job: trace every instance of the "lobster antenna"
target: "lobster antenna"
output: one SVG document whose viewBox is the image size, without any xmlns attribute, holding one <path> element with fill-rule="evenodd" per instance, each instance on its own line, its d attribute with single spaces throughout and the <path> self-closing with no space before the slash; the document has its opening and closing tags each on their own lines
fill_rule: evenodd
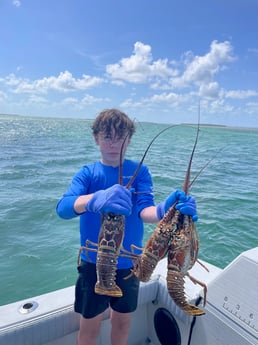
<svg viewBox="0 0 258 345">
<path fill-rule="evenodd" d="M 182 189 L 185 193 L 187 195 L 189 190 L 190 182 L 190 173 L 191 169 L 192 161 L 196 147 L 198 140 L 200 128 L 200 102 L 199 100 L 198 115 L 198 121 L 197 132 L 195 141 L 191 154 L 189 162 L 186 173 L 185 179 L 183 184 Z"/>
<path fill-rule="evenodd" d="M 167 127 L 161 131 L 153 138 L 145 151 L 143 156 L 134 173 L 130 180 L 126 186 L 127 189 L 129 189 L 133 183 L 138 173 L 149 150 L 153 142 L 163 133 L 167 130 L 173 127 L 179 126 L 177 125 L 172 125 L 168 127 Z"/>
<path fill-rule="evenodd" d="M 222 147 L 208 162 L 204 165 L 196 175 L 189 185 L 189 189 L 191 188 L 194 183 L 206 167 L 216 158 L 219 153 L 225 149 L 225 147 Z"/>
<path fill-rule="evenodd" d="M 126 140 L 128 138 L 129 134 L 129 132 L 128 132 L 123 141 L 120 151 L 119 168 L 119 184 L 122 185 L 123 183 L 123 175 L 122 171 L 123 167 L 122 168 L 123 162 L 123 151 Z"/>
<path fill-rule="evenodd" d="M 126 140 L 128 137 L 130 133 L 128 132 L 123 141 L 120 151 L 119 169 L 119 184 L 122 185 L 123 183 L 122 168 L 123 170 L 122 164 L 123 166 L 123 151 Z M 134 117 L 133 122 L 135 122 L 138 120 L 135 118 Z"/>
</svg>

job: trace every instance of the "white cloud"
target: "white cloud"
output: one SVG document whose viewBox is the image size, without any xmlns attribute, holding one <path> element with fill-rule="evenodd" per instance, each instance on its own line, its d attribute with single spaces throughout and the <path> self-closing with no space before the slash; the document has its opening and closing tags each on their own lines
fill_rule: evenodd
<svg viewBox="0 0 258 345">
<path fill-rule="evenodd" d="M 258 102 L 247 102 L 246 106 L 247 106 L 248 113 L 253 115 L 257 122 L 258 105 Z"/>
<path fill-rule="evenodd" d="M 78 104 L 78 99 L 74 97 L 68 97 L 64 99 L 63 102 L 64 104 L 75 105 L 77 102 Z"/>
<path fill-rule="evenodd" d="M 86 94 L 84 97 L 80 98 L 72 97 L 68 97 L 62 100 L 62 103 L 65 105 L 76 107 L 78 109 L 84 109 L 85 107 L 85 105 L 92 105 L 98 103 L 106 102 L 110 102 L 110 99 L 106 98 L 100 98 L 92 96 L 93 95 Z"/>
<path fill-rule="evenodd" d="M 39 104 L 39 103 L 43 104 L 47 104 L 49 101 L 48 99 L 37 95 L 30 95 L 28 99 L 28 102 L 31 103 Z"/>
<path fill-rule="evenodd" d="M 95 103 L 99 103 L 105 101 L 103 102 L 108 102 L 111 100 L 107 98 L 97 98 L 87 94 L 87 95 L 84 96 L 81 101 L 84 105 L 87 104 L 87 105 Z"/>
<path fill-rule="evenodd" d="M 16 86 L 23 81 L 21 79 L 16 77 L 15 74 L 12 73 L 10 74 L 5 78 L 1 78 L 0 80 L 2 83 L 7 85 L 8 86 Z"/>
<path fill-rule="evenodd" d="M 230 90 L 225 92 L 225 96 L 226 98 L 239 99 L 244 99 L 252 97 L 256 97 L 258 96 L 258 92 L 253 90 Z"/>
<path fill-rule="evenodd" d="M 51 90 L 62 92 L 74 91 L 79 90 L 83 90 L 94 87 L 104 82 L 104 79 L 97 77 L 93 77 L 83 74 L 82 78 L 78 79 L 74 78 L 72 74 L 68 70 L 60 73 L 57 77 L 53 76 L 49 77 L 45 77 L 34 81 L 17 79 L 13 74 L 6 78 L 6 84 L 12 86 L 17 86 L 12 92 L 19 93 L 42 93 L 46 94 Z"/>
<path fill-rule="evenodd" d="M 114 64 L 110 64 L 106 66 L 106 72 L 114 82 L 146 83 L 153 78 L 159 77 L 160 78 L 166 78 L 177 74 L 177 71 L 169 67 L 169 63 L 168 59 L 159 59 L 153 62 L 151 51 L 151 47 L 140 42 L 136 42 L 134 45 L 134 50 L 133 55 L 127 58 L 122 58 L 119 62 Z"/>
<path fill-rule="evenodd" d="M 172 92 L 168 93 L 166 93 L 158 94 L 154 95 L 148 99 L 148 101 L 156 103 L 165 102 L 172 102 L 174 103 L 179 101 L 180 97 L 180 95 Z"/>
<path fill-rule="evenodd" d="M 210 51 L 206 55 L 202 56 L 196 56 L 191 59 L 188 58 L 193 55 L 190 53 L 186 54 L 186 58 L 185 63 L 186 67 L 181 77 L 175 78 L 171 81 L 173 87 L 187 87 L 192 84 L 198 85 L 209 84 L 213 81 L 214 76 L 220 71 L 224 69 L 227 63 L 234 61 L 234 57 L 232 53 L 232 48 L 231 44 L 227 41 L 220 43 L 216 41 L 213 41 L 210 47 Z"/>
<path fill-rule="evenodd" d="M 215 98 L 219 97 L 219 96 L 221 92 L 219 85 L 217 82 L 212 82 L 208 83 L 204 83 L 200 85 L 199 92 L 199 94 L 202 98 L 202 96 L 210 98 Z"/>
<path fill-rule="evenodd" d="M 254 90 L 224 90 L 216 79 L 217 75 L 223 71 L 234 61 L 233 48 L 228 41 L 222 42 L 213 41 L 205 55 L 198 56 L 191 52 L 187 52 L 177 61 L 173 61 L 166 58 L 153 59 L 151 46 L 139 42 L 135 43 L 132 55 L 122 58 L 116 63 L 107 65 L 106 70 L 102 76 L 91 76 L 84 74 L 77 78 L 70 72 L 66 70 L 55 76 L 47 76 L 40 79 L 25 79 L 13 74 L 0 78 L 0 100 L 2 109 L 11 109 L 16 105 L 19 113 L 22 107 L 36 113 L 42 109 L 54 114 L 82 113 L 86 109 L 94 109 L 100 106 L 104 108 L 112 101 L 126 109 L 131 109 L 142 114 L 163 114 L 169 110 L 186 117 L 185 113 L 191 113 L 190 104 L 197 104 L 200 96 L 205 114 L 233 113 L 241 113 L 238 107 L 241 99 L 245 103 L 242 112 L 253 114 L 257 114 L 257 103 L 247 103 L 245 99 L 258 97 L 258 92 Z M 97 90 L 98 96 L 89 90 L 102 85 L 104 82 L 109 87 Z M 123 89 L 119 88 L 113 85 L 123 85 Z M 17 71 L 22 67 L 18 66 Z M 125 93 L 128 98 L 124 98 Z"/>
<path fill-rule="evenodd" d="M 118 63 L 112 64 L 106 66 L 106 71 L 112 82 L 119 85 L 127 83 L 148 83 L 149 88 L 157 90 L 163 90 L 180 89 L 196 87 L 196 91 L 201 97 L 215 98 L 221 95 L 221 91 L 218 82 L 214 80 L 216 75 L 227 67 L 227 64 L 234 62 L 233 49 L 229 41 L 222 42 L 214 41 L 210 44 L 210 49 L 204 56 L 196 56 L 191 52 L 186 52 L 181 61 L 181 72 L 179 63 L 171 62 L 167 59 L 159 59 L 154 61 L 152 56 L 151 47 L 140 42 L 136 42 L 134 46 L 134 51 L 131 56 L 121 59 Z M 175 69 L 171 68 L 172 65 L 178 67 Z"/>
<path fill-rule="evenodd" d="M 156 106 L 160 106 L 162 104 L 164 105 L 164 109 L 162 109 L 162 112 L 165 112 L 168 107 L 174 109 L 178 107 L 183 104 L 185 104 L 192 101 L 191 100 L 193 95 L 185 94 L 180 94 L 172 92 L 166 92 L 159 94 L 155 94 L 149 97 L 142 97 L 140 100 L 136 101 L 132 98 L 130 98 L 121 103 L 122 108 L 123 107 L 135 109 L 136 108 L 143 108 L 145 109 L 147 105 L 150 108 L 156 108 Z"/>
</svg>

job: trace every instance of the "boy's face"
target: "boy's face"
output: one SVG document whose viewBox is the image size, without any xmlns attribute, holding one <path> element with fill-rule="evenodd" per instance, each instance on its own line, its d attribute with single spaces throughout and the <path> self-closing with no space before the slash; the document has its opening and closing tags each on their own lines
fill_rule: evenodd
<svg viewBox="0 0 258 345">
<path fill-rule="evenodd" d="M 112 130 L 111 135 L 107 136 L 105 133 L 101 133 L 101 132 L 94 136 L 95 141 L 98 146 L 99 144 L 103 164 L 115 167 L 119 165 L 120 161 L 120 152 L 123 144 L 124 142 L 122 157 L 124 158 L 125 153 L 128 145 L 130 143 L 130 139 L 128 136 L 125 140 L 125 136 L 121 138 L 117 136 L 115 132 L 113 131 Z"/>
</svg>

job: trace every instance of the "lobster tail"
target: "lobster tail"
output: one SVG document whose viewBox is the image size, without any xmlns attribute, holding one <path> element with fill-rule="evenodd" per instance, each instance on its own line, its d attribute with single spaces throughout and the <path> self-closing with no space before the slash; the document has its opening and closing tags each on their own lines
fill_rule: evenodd
<svg viewBox="0 0 258 345">
<path fill-rule="evenodd" d="M 148 251 L 145 251 L 142 255 L 138 263 L 137 262 L 138 265 L 135 270 L 135 275 L 137 276 L 140 281 L 145 282 L 149 281 L 154 270 L 157 264 L 160 259 L 159 257 L 155 255 Z"/>
<path fill-rule="evenodd" d="M 188 314 L 194 316 L 199 316 L 205 314 L 205 312 L 196 306 L 187 302 L 185 297 L 184 290 L 184 279 L 181 273 L 176 271 L 172 268 L 168 266 L 167 281 L 167 285 L 169 294 L 174 301 L 177 306 L 183 310 Z"/>
<path fill-rule="evenodd" d="M 96 263 L 97 271 L 97 281 L 95 285 L 95 293 L 115 297 L 121 297 L 122 293 L 121 289 L 117 286 L 115 282 L 116 274 L 117 256 L 115 252 L 108 246 L 104 247 L 103 246 L 98 249 L 97 264 Z"/>
<path fill-rule="evenodd" d="M 95 286 L 95 293 L 116 297 L 121 297 L 122 293 L 121 289 L 115 284 L 117 262 L 120 249 L 124 234 L 124 224 L 125 220 L 124 216 L 120 215 L 116 215 L 112 213 L 102 214 L 102 224 L 99 236 L 98 243 L 98 247 L 97 262 L 96 266 L 97 270 L 97 282 Z"/>
</svg>

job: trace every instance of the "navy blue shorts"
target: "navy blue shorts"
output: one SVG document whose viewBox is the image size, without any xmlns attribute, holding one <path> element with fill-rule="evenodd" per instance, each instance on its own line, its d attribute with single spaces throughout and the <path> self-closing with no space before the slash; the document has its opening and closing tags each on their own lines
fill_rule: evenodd
<svg viewBox="0 0 258 345">
<path fill-rule="evenodd" d="M 118 269 L 116 272 L 116 284 L 119 286 L 123 293 L 123 297 L 113 297 L 96 294 L 94 291 L 95 284 L 97 280 L 96 269 L 96 265 L 92 263 L 81 262 L 81 264 L 78 268 L 79 276 L 77 280 L 75 291 L 75 299 L 74 310 L 79 313 L 85 318 L 92 318 L 104 312 L 109 306 L 114 310 L 121 313 L 128 313 L 136 310 L 137 306 L 139 287 L 139 280 L 134 274 L 128 279 L 123 279 L 131 274 L 131 269 Z"/>
</svg>

